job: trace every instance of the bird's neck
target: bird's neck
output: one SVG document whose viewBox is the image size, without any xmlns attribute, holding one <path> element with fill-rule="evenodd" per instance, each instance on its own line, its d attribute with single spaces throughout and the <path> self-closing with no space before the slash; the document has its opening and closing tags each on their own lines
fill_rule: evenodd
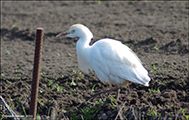
<svg viewBox="0 0 189 120">
<path fill-rule="evenodd" d="M 93 35 L 90 30 L 83 32 L 80 37 L 78 41 L 78 42 L 81 46 L 83 48 L 87 48 L 91 45 L 89 45 L 91 41 L 91 40 L 93 37 Z"/>
<path fill-rule="evenodd" d="M 91 46 L 89 44 L 91 40 L 90 38 L 86 39 L 84 39 L 80 38 L 77 42 L 76 44 L 76 48 L 78 60 L 81 59 L 85 62 L 86 62 L 86 64 L 90 62 L 90 58 L 87 57 L 90 56 L 90 50 Z"/>
<path fill-rule="evenodd" d="M 77 40 L 77 45 L 78 45 L 82 48 L 86 48 L 90 46 L 89 44 L 90 44 L 92 38 L 90 37 L 86 37 L 84 38 L 79 38 L 78 42 Z"/>
</svg>

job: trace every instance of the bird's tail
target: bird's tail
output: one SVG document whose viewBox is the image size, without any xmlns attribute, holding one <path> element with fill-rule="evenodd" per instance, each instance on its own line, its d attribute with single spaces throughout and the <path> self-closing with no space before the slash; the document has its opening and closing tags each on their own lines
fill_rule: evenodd
<svg viewBox="0 0 189 120">
<path fill-rule="evenodd" d="M 139 82 L 139 84 L 141 84 L 145 86 L 149 86 L 149 83 L 151 79 L 148 74 L 148 72 L 142 65 L 140 68 L 139 66 L 136 70 L 136 74 L 137 72 L 136 76 Z"/>
</svg>

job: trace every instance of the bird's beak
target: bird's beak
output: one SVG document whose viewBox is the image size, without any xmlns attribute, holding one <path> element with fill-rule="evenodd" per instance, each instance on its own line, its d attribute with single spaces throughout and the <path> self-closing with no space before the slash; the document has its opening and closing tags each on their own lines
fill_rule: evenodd
<svg viewBox="0 0 189 120">
<path fill-rule="evenodd" d="M 57 37 L 64 36 L 71 33 L 70 31 L 66 31 L 66 32 L 61 33 L 55 36 Z"/>
</svg>

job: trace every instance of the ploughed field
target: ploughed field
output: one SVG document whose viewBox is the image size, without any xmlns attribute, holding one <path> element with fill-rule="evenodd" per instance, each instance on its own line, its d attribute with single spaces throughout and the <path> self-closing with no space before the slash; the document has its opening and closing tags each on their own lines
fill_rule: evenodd
<svg viewBox="0 0 189 120">
<path fill-rule="evenodd" d="M 189 52 L 188 43 L 188 11 L 189 7 L 187 2 L 130 2 L 126 1 L 118 2 L 113 1 L 109 2 L 100 1 L 96 2 L 82 2 L 50 1 L 18 1 L 14 2 L 8 1 L 2 1 L 1 17 L 2 19 L 1 30 L 1 95 L 10 107 L 19 114 L 24 115 L 29 114 L 33 62 L 35 47 L 35 33 L 37 27 L 44 27 L 44 37 L 42 53 L 38 101 L 38 109 L 37 113 L 42 119 L 46 119 L 50 118 L 55 119 L 67 118 L 72 119 L 129 119 L 169 119 L 189 119 L 189 97 L 188 56 Z M 145 87 L 131 83 L 131 84 L 122 88 L 120 94 L 120 101 L 116 101 L 116 92 L 105 93 L 99 96 L 92 101 L 85 102 L 89 97 L 99 91 L 105 90 L 116 87 L 116 84 L 101 83 L 93 72 L 89 75 L 83 74 L 78 67 L 76 51 L 75 47 L 77 39 L 61 38 L 54 38 L 58 33 L 66 31 L 71 25 L 76 23 L 80 23 L 85 25 L 95 34 L 91 44 L 102 38 L 108 38 L 117 39 L 132 49 L 142 61 L 145 68 L 149 71 L 149 75 L 152 79 L 149 87 Z M 1 116 L 9 114 L 1 103 Z"/>
</svg>

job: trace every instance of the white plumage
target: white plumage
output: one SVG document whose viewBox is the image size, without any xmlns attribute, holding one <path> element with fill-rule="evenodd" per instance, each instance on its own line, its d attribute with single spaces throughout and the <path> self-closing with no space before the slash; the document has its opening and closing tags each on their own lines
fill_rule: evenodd
<svg viewBox="0 0 189 120">
<path fill-rule="evenodd" d="M 90 43 L 92 38 L 93 38 L 93 35 L 89 29 L 85 26 L 81 24 L 73 24 L 67 32 L 61 33 L 56 36 L 61 36 L 65 35 L 72 38 L 79 37 L 79 39 L 76 44 L 77 56 L 79 67 L 84 73 L 88 74 L 90 69 L 90 71 L 94 71 L 99 79 L 103 82 L 115 83 L 119 85 L 118 86 L 123 84 L 127 81 L 128 81 L 146 86 L 149 86 L 150 78 L 147 71 L 143 66 L 141 61 L 140 60 L 132 50 L 128 47 L 120 42 L 109 38 L 101 39 L 90 46 L 89 43 Z"/>
</svg>

